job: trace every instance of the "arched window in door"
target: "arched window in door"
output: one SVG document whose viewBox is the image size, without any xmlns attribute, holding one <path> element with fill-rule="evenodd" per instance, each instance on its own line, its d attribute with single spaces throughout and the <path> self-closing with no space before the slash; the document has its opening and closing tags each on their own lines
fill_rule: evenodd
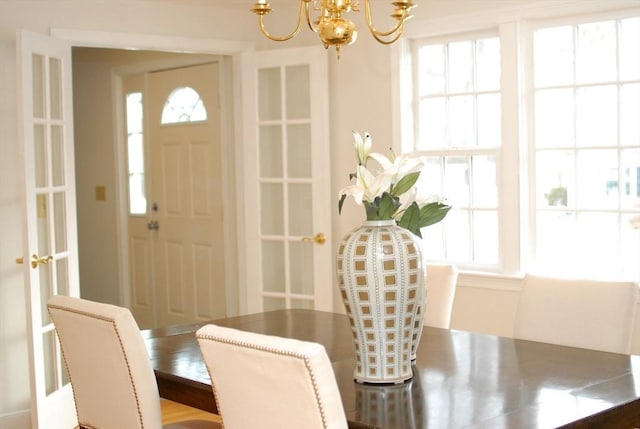
<svg viewBox="0 0 640 429">
<path fill-rule="evenodd" d="M 175 88 L 168 97 L 163 109 L 161 121 L 162 125 L 188 122 L 198 122 L 207 120 L 207 112 L 202 99 L 197 91 L 189 86 Z"/>
</svg>

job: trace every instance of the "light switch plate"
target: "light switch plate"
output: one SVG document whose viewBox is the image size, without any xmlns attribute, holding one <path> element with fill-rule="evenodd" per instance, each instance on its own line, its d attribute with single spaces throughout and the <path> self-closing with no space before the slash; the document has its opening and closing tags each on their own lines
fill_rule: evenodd
<svg viewBox="0 0 640 429">
<path fill-rule="evenodd" d="M 95 187 L 95 197 L 96 201 L 106 201 L 106 188 L 104 185 L 100 185 Z"/>
</svg>

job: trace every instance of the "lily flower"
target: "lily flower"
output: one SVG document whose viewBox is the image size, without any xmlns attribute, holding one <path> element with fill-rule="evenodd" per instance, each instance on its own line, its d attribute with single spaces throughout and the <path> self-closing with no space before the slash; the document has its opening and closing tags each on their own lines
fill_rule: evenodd
<svg viewBox="0 0 640 429">
<path fill-rule="evenodd" d="M 412 173 L 421 171 L 424 166 L 424 164 L 421 158 L 412 154 L 402 154 L 393 158 L 393 161 L 381 154 L 377 153 L 372 153 L 368 156 L 375 160 L 383 169 L 382 174 L 391 175 L 391 180 L 393 185 L 397 184 L 402 178 Z"/>
<path fill-rule="evenodd" d="M 381 154 L 371 152 L 372 143 L 370 135 L 365 132 L 364 137 L 353 131 L 353 143 L 358 163 L 356 173 L 350 175 L 351 180 L 355 178 L 355 183 L 341 189 L 338 207 L 340 214 L 347 195 L 353 197 L 354 201 L 360 206 L 364 205 L 366 214 L 368 220 L 386 220 L 395 219 L 397 224 L 420 236 L 422 228 L 441 221 L 452 207 L 437 195 L 426 195 L 419 179 L 422 170 L 426 167 L 422 157 L 416 154 L 403 154 L 389 158 Z M 367 162 L 369 158 L 375 160 L 379 166 L 376 170 L 367 168 Z"/>
<path fill-rule="evenodd" d="M 357 157 L 358 165 L 366 165 L 367 160 L 371 151 L 372 145 L 370 134 L 366 132 L 364 134 L 364 139 L 357 131 L 352 131 L 354 142 L 353 142 Z"/>
<path fill-rule="evenodd" d="M 400 206 L 396 215 L 400 217 L 407 208 L 414 202 L 420 207 L 422 207 L 433 203 L 444 204 L 445 200 L 439 194 L 426 194 L 423 187 L 419 184 L 400 196 Z"/>
<path fill-rule="evenodd" d="M 352 196 L 358 205 L 362 205 L 364 201 L 368 202 L 372 202 L 390 188 L 391 184 L 391 176 L 384 174 L 380 174 L 376 176 L 369 172 L 364 165 L 359 165 L 357 169 L 356 178 L 356 183 L 348 186 L 340 190 L 339 194 L 342 196 Z"/>
</svg>

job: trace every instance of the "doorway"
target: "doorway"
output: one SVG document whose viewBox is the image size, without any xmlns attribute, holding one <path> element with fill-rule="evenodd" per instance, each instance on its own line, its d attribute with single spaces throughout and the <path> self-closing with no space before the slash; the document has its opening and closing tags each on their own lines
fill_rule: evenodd
<svg viewBox="0 0 640 429">
<path fill-rule="evenodd" d="M 128 100 L 132 95 L 137 102 L 130 107 L 127 100 L 127 127 L 132 126 L 132 131 L 127 132 L 129 180 L 128 234 L 131 289 L 131 309 L 141 327 L 159 327 L 214 319 L 226 316 L 224 280 L 224 237 L 222 225 L 222 195 L 219 92 L 219 63 L 210 63 L 160 70 L 123 77 L 124 90 L 122 96 Z M 144 193 L 145 210 L 141 215 L 133 198 L 142 185 Z M 128 89 L 136 82 L 143 82 L 143 88 Z M 134 121 L 133 112 L 143 113 Z M 137 166 L 133 164 L 141 157 L 143 162 Z M 144 132 L 137 133 L 140 124 Z"/>
<path fill-rule="evenodd" d="M 123 111 L 117 107 L 124 105 L 122 97 L 112 97 L 122 86 L 123 77 L 158 70 L 174 70 L 187 66 L 213 61 L 220 64 L 220 82 L 230 77 L 224 58 L 211 55 L 196 55 L 146 51 L 133 51 L 98 48 L 73 48 L 76 173 L 77 181 L 81 295 L 87 299 L 127 306 L 133 310 L 141 295 L 133 296 L 131 292 L 153 290 L 154 276 L 138 275 L 151 269 L 153 254 L 134 260 L 129 257 L 132 248 L 130 240 L 126 239 L 129 210 L 127 184 L 123 182 L 127 175 L 125 140 L 126 131 L 121 126 L 126 122 Z M 231 237 L 235 230 L 235 202 L 233 190 L 233 145 L 221 144 L 220 177 L 210 179 L 221 183 L 216 195 L 223 208 L 223 247 L 219 249 L 224 256 L 223 275 L 216 275 L 216 287 L 223 291 L 214 298 L 195 295 L 197 302 L 215 302 L 215 311 L 212 315 L 205 312 L 198 316 L 204 319 L 234 314 L 237 307 L 237 292 L 227 286 L 234 279 L 235 255 L 234 241 Z M 225 123 L 231 123 L 232 106 L 225 104 L 224 88 L 231 88 L 231 83 L 222 87 L 220 115 Z M 227 143 L 232 140 L 232 132 L 223 125 L 221 129 L 221 140 Z M 152 317 L 145 317 L 138 321 L 142 328 L 158 325 Z M 183 323 L 186 319 L 166 320 L 160 324 Z M 147 282 L 148 289 L 136 289 L 135 285 Z M 153 302 L 156 297 L 142 296 L 142 301 Z M 150 215 L 143 218 L 144 226 L 151 219 Z M 189 292 L 181 297 L 189 298 L 195 294 Z"/>
</svg>

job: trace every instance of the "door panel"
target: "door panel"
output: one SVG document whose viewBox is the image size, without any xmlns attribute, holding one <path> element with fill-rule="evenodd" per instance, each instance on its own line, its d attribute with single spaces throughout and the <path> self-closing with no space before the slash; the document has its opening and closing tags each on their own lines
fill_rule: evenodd
<svg viewBox="0 0 640 429">
<path fill-rule="evenodd" d="M 18 262 L 24 264 L 28 309 L 30 370 L 32 394 L 32 428 L 71 427 L 78 425 L 71 388 L 53 326 L 46 309 L 47 299 L 56 294 L 79 296 L 79 284 L 74 170 L 71 77 L 71 49 L 66 43 L 38 34 L 23 31 L 18 33 L 19 73 L 21 133 L 20 137 L 25 163 L 25 232 L 24 253 Z"/>
<path fill-rule="evenodd" d="M 332 311 L 333 270 L 331 240 L 312 240 L 319 232 L 328 238 L 331 229 L 330 165 L 328 130 L 328 85 L 326 52 L 321 47 L 317 48 L 299 48 L 255 52 L 242 57 L 247 66 L 243 79 L 246 132 L 245 146 L 245 184 L 246 276 L 246 313 L 285 308 L 312 308 Z"/>
</svg>

